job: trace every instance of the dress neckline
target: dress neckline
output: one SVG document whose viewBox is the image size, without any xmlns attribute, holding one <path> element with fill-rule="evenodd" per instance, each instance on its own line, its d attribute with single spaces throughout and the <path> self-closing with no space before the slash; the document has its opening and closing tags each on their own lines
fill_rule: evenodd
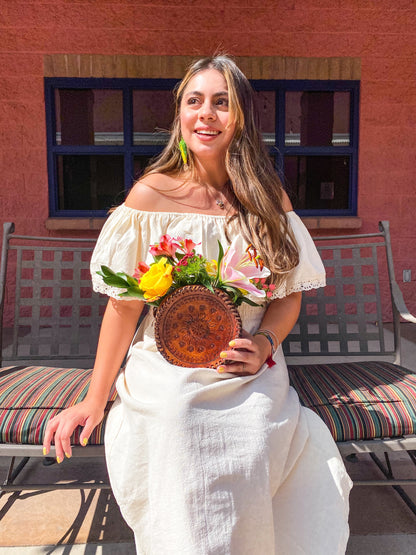
<svg viewBox="0 0 416 555">
<path fill-rule="evenodd" d="M 161 215 L 186 216 L 202 216 L 206 217 L 223 219 L 227 219 L 228 216 L 225 214 L 214 214 L 195 212 L 188 212 L 166 211 L 148 211 L 135 208 L 127 206 L 124 202 L 119 206 L 123 206 L 125 209 L 142 214 L 157 215 Z M 287 215 L 293 214 L 295 210 L 291 210 L 286 212 Z"/>
<path fill-rule="evenodd" d="M 214 214 L 194 212 L 188 212 L 166 211 L 151 211 L 141 210 L 136 208 L 130 207 L 123 203 L 121 206 L 128 210 L 142 214 L 157 215 L 161 215 L 186 216 L 202 216 L 214 218 L 224 219 L 228 218 L 226 214 Z"/>
</svg>

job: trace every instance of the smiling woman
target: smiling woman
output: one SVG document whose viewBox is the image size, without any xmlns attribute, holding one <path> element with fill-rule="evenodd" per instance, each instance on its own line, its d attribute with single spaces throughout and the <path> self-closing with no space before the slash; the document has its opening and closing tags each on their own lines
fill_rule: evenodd
<svg viewBox="0 0 416 555">
<path fill-rule="evenodd" d="M 244 75 L 230 58 L 223 56 L 195 61 L 176 90 L 176 110 L 167 147 L 134 186 L 125 203 L 112 212 L 101 232 L 91 263 L 94 289 L 110 296 L 102 325 L 91 385 L 85 400 L 49 421 L 44 440 L 46 453 L 53 438 L 58 458 L 72 455 L 69 439 L 77 424 L 83 427 L 80 439 L 83 445 L 101 419 L 111 384 L 116 379 L 118 397 L 108 417 L 106 428 L 106 456 L 112 488 L 125 519 L 134 531 L 138 553 L 155 554 L 214 555 L 343 554 L 348 540 L 348 495 L 351 485 L 331 435 L 321 420 L 300 405 L 296 392 L 290 386 L 281 344 L 298 318 L 302 290 L 325 285 L 325 270 L 308 232 L 294 212 L 271 163 L 258 127 L 253 90 Z M 123 275 L 132 274 L 139 263 L 148 269 L 156 251 L 162 267 L 170 249 L 169 236 L 193 241 L 194 256 L 209 262 L 217 257 L 219 243 L 229 252 L 219 265 L 220 274 L 247 298 L 259 287 L 257 274 L 248 274 L 246 266 L 259 256 L 265 263 L 262 301 L 238 305 L 240 325 L 219 353 L 211 344 L 215 366 L 177 366 L 158 352 L 164 342 L 153 309 L 146 315 L 137 334 L 135 329 L 145 301 L 123 297 L 97 273 L 103 265 Z M 190 322 L 180 334 L 174 317 L 168 331 L 190 359 L 211 329 L 210 320 L 218 317 L 197 297 L 184 312 L 179 309 L 175 317 Z M 161 271 L 167 304 L 174 294 L 168 287 L 177 277 L 173 268 L 168 278 L 164 266 Z M 154 286 L 138 271 L 138 287 Z M 234 248 L 237 243 L 246 256 L 238 263 Z M 202 321 L 193 317 L 197 306 L 204 304 Z M 163 251 L 149 249 L 165 237 Z M 118 375 L 119 367 L 129 348 L 126 367 Z"/>
<path fill-rule="evenodd" d="M 190 151 L 197 161 L 200 156 L 206 160 L 210 158 L 216 159 L 220 156 L 224 161 L 227 149 L 234 135 L 235 123 L 229 111 L 228 88 L 224 76 L 218 71 L 214 69 L 208 69 L 195 75 L 189 82 L 184 92 L 181 104 L 180 120 L 182 135 Z"/>
</svg>

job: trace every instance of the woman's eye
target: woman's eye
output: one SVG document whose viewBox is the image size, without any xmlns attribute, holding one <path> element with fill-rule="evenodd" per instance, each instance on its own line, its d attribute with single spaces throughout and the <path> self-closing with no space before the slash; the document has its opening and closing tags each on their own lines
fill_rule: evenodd
<svg viewBox="0 0 416 555">
<path fill-rule="evenodd" d="M 228 104 L 228 99 L 224 98 L 221 98 L 217 100 L 217 105 L 222 106 L 226 106 L 227 108 Z"/>
<path fill-rule="evenodd" d="M 198 103 L 199 99 L 195 97 L 193 98 L 189 98 L 187 101 L 187 103 L 191 105 L 196 104 Z"/>
</svg>

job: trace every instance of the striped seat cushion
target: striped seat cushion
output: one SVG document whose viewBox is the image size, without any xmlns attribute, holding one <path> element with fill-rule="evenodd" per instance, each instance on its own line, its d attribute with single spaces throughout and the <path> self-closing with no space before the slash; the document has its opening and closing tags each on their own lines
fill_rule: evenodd
<svg viewBox="0 0 416 555">
<path fill-rule="evenodd" d="M 64 408 L 72 406 L 85 398 L 91 376 L 91 370 L 74 368 L 60 368 L 37 366 L 13 366 L 0 369 L 0 443 L 27 444 L 41 445 L 47 422 Z M 116 397 L 116 392 L 113 386 L 105 411 L 105 417 L 101 424 L 95 428 L 89 440 L 89 444 L 103 444 L 105 421 L 109 410 Z M 80 426 L 75 430 L 71 440 L 72 444 L 79 444 Z"/>
<path fill-rule="evenodd" d="M 336 441 L 342 441 L 394 437 L 416 433 L 416 375 L 404 368 L 390 363 L 370 361 L 372 362 L 354 362 L 330 364 L 302 365 L 289 366 L 290 381 L 297 392 L 303 405 L 315 411 L 326 423 Z"/>
</svg>

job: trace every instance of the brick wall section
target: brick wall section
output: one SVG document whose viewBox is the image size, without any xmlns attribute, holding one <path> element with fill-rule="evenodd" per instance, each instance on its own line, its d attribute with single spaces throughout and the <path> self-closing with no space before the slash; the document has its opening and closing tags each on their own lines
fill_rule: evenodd
<svg viewBox="0 0 416 555">
<path fill-rule="evenodd" d="M 133 2 L 129 0 L 53 0 L 7 1 L 0 6 L 0 166 L 2 180 L 0 191 L 0 221 L 14 220 L 19 233 L 51 233 L 44 227 L 48 214 L 48 195 L 43 78 L 46 72 L 99 71 L 98 64 L 87 66 L 98 56 L 115 77 L 133 73 L 145 63 L 148 71 L 154 71 L 157 59 L 160 71 L 176 70 L 175 60 L 161 56 L 186 56 L 190 58 L 213 53 L 218 48 L 241 58 L 241 67 L 254 77 L 262 67 L 293 79 L 301 73 L 310 76 L 326 67 L 331 74 L 339 67 L 339 78 L 348 78 L 344 57 L 355 68 L 356 60 L 360 60 L 361 82 L 360 150 L 359 157 L 359 214 L 364 232 L 375 230 L 379 219 L 390 219 L 397 274 L 400 283 L 404 268 L 412 269 L 412 283 L 402 285 L 405 298 L 412 311 L 416 312 L 416 269 L 415 242 L 416 184 L 415 180 L 416 154 L 416 8 L 412 0 L 387 1 L 357 0 L 234 0 L 224 1 L 186 0 L 182 2 Z M 264 61 L 261 67 L 253 63 L 252 57 L 262 57 Z M 55 232 L 68 235 L 74 232 Z"/>
</svg>

